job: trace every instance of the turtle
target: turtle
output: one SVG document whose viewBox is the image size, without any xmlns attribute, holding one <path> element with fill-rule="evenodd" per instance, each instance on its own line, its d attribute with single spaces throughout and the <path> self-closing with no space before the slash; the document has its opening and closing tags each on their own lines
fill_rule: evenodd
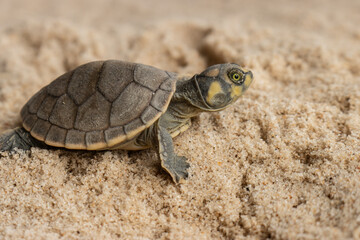
<svg viewBox="0 0 360 240">
<path fill-rule="evenodd" d="M 12 151 L 16 149 L 28 150 L 32 147 L 47 148 L 62 148 L 76 150 L 112 150 L 116 149 L 137 150 L 152 148 L 156 149 L 162 166 L 170 175 L 176 184 L 188 178 L 188 170 L 190 166 L 186 157 L 175 155 L 172 139 L 189 128 L 191 124 L 191 119 L 203 112 L 211 112 L 223 110 L 238 99 L 249 87 L 253 79 L 252 72 L 234 63 L 217 64 L 209 67 L 199 74 L 187 76 L 163 70 L 147 65 L 117 60 L 106 60 L 86 63 L 60 76 L 39 91 L 25 104 L 20 113 L 23 126 L 5 132 L 0 137 L 0 151 Z"/>
</svg>

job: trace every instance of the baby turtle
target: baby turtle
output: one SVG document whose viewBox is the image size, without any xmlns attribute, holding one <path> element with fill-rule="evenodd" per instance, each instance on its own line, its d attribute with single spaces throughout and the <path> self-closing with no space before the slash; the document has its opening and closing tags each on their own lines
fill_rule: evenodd
<svg viewBox="0 0 360 240">
<path fill-rule="evenodd" d="M 154 147 L 157 151 L 163 168 L 168 172 L 176 183 L 187 178 L 189 165 L 185 157 L 175 155 L 172 138 L 189 128 L 192 118 L 205 111 L 220 111 L 235 101 L 247 90 L 253 79 L 253 74 L 237 65 L 228 63 L 211 66 L 201 73 L 190 77 L 182 77 L 178 74 L 162 70 L 146 65 L 115 60 L 89 62 L 59 77 L 43 88 L 30 99 L 21 110 L 21 115 L 23 126 L 6 132 L 0 138 L 0 151 L 11 151 L 15 148 L 27 150 L 33 147 L 45 148 L 50 146 L 82 150 L 102 150 L 115 149 L 138 150 Z"/>
</svg>

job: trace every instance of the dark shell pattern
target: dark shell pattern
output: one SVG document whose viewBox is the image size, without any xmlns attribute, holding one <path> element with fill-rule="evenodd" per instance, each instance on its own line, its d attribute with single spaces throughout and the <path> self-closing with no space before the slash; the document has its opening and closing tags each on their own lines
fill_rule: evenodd
<svg viewBox="0 0 360 240">
<path fill-rule="evenodd" d="M 176 80 L 167 72 L 150 66 L 114 60 L 87 63 L 59 77 L 47 86 L 43 88 L 28 101 L 21 111 L 23 126 L 35 138 L 51 146 L 62 147 L 70 149 L 81 149 L 94 150 L 107 149 L 132 138 L 155 122 L 166 110 L 175 90 Z"/>
</svg>

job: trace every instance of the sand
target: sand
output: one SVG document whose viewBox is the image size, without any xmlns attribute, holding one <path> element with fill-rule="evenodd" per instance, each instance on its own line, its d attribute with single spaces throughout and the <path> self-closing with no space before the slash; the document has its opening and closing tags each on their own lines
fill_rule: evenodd
<svg viewBox="0 0 360 240">
<path fill-rule="evenodd" d="M 90 152 L 33 149 L 29 152 L 3 153 L 0 160 L 0 239 L 274 239 L 360 239 L 360 4 L 358 0 L 338 1 L 222 1 L 218 0 L 182 1 L 94 1 L 3 0 L 0 6 L 0 132 L 20 124 L 19 112 L 24 103 L 38 90 L 64 72 L 86 62 L 102 59 L 118 59 L 149 64 L 166 70 L 193 74 L 201 71 L 209 65 L 224 62 L 236 62 L 251 69 L 256 79 L 246 94 L 232 106 L 219 113 L 205 113 L 194 119 L 192 128 L 173 140 L 177 153 L 188 157 L 191 165 L 190 178 L 183 184 L 175 185 L 167 174 L 160 168 L 156 153 L 152 150 L 134 152 L 120 151 Z"/>
</svg>

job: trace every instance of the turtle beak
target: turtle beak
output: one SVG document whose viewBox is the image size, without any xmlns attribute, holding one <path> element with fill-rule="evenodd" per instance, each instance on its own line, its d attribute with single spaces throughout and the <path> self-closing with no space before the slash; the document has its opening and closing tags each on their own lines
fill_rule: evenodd
<svg viewBox="0 0 360 240">
<path fill-rule="evenodd" d="M 251 71 L 247 71 L 249 72 L 246 72 L 244 78 L 245 76 L 245 79 L 243 85 L 243 92 L 245 92 L 249 87 L 253 81 L 254 77 L 253 79 L 253 73 Z"/>
</svg>

